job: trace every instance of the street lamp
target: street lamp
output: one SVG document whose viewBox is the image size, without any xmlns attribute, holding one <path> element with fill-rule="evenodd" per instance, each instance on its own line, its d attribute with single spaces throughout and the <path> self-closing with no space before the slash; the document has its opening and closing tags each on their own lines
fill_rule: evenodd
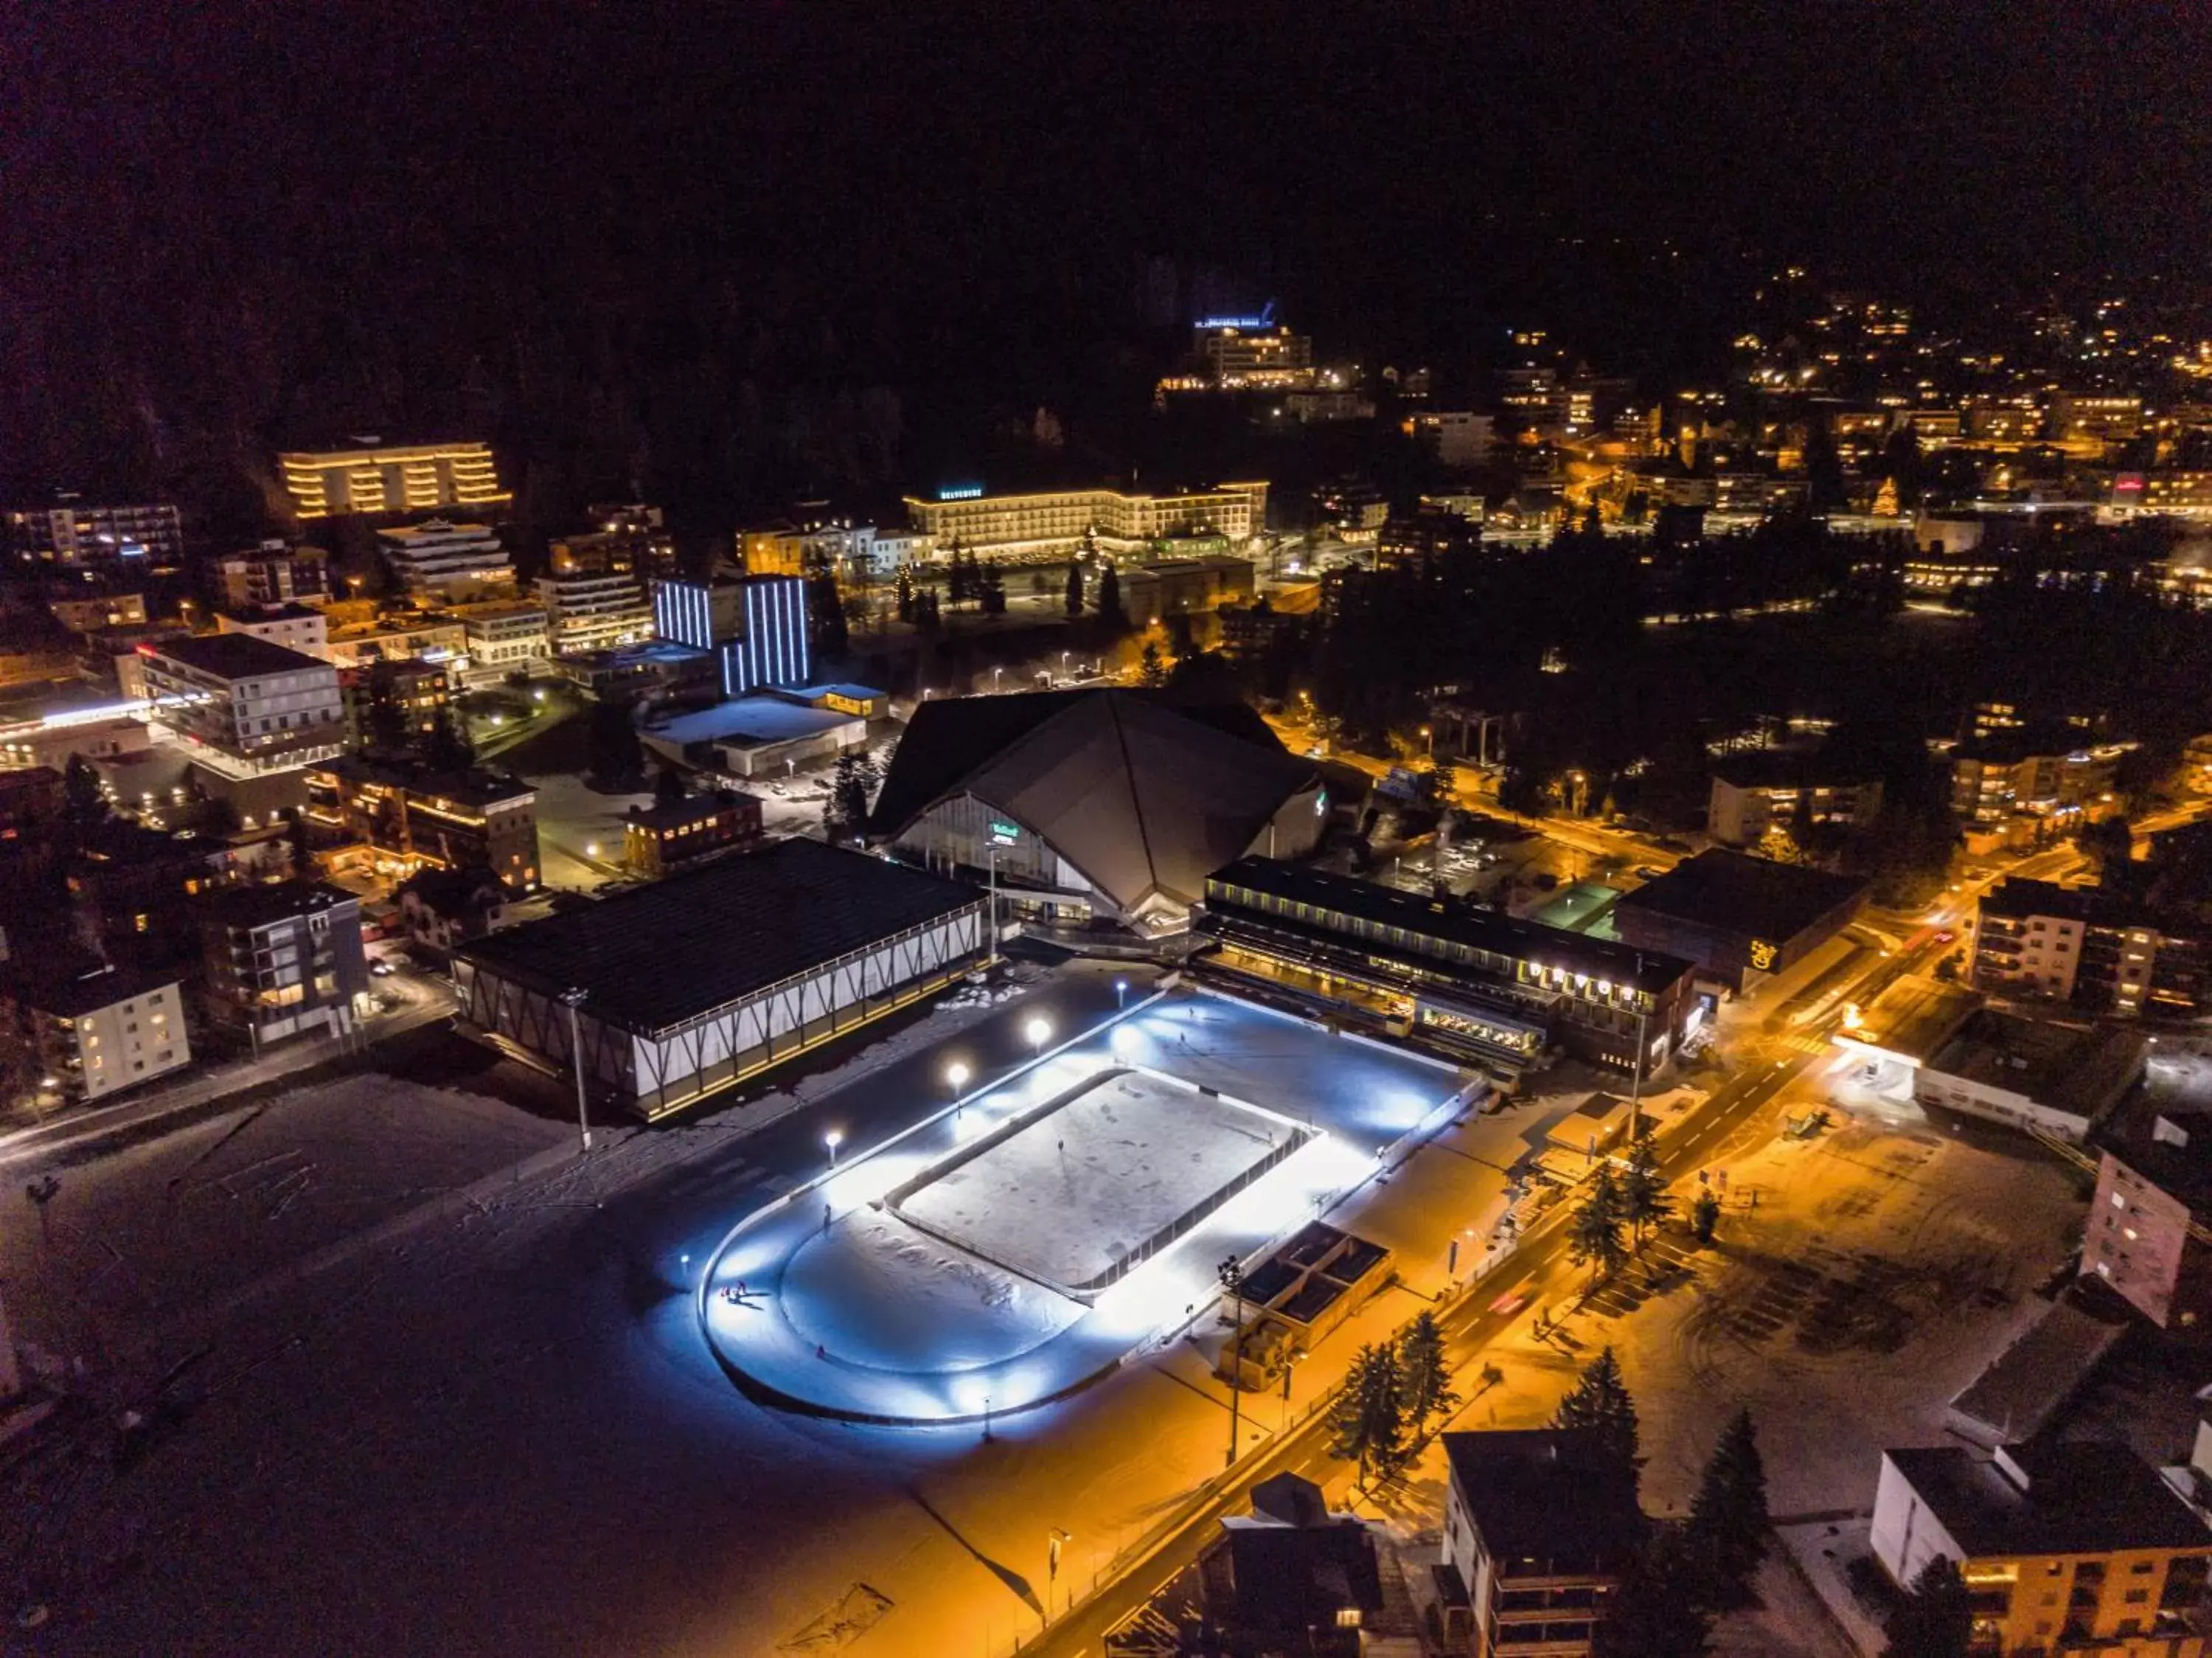
<svg viewBox="0 0 2212 1658">
<path fill-rule="evenodd" d="M 823 1141 L 828 1151 L 831 1168 L 836 1167 L 838 1149 L 843 1140 L 842 1131 L 832 1129 L 826 1131 L 823 1136 Z"/>
<path fill-rule="evenodd" d="M 1048 1529 L 1048 1588 L 1043 1614 L 1044 1620 L 1048 1623 L 1051 1614 L 1053 1592 L 1060 1563 L 1063 1545 L 1072 1539 L 1072 1534 L 1064 1529 L 1055 1527 Z"/>
<path fill-rule="evenodd" d="M 1231 1393 L 1232 1417 L 1224 1466 L 1233 1466 L 1237 1456 L 1241 1427 L 1241 1391 L 1242 1285 L 1244 1280 L 1243 1267 L 1235 1256 L 1225 1259 L 1218 1268 L 1220 1281 L 1233 1298 L 1234 1315 L 1229 1383 Z"/>
<path fill-rule="evenodd" d="M 588 1122 L 586 1083 L 580 1044 L 579 1009 L 590 993 L 585 987 L 573 987 L 561 993 L 559 998 L 568 1009 L 571 1069 L 574 1076 L 581 1152 L 587 1153 L 592 1149 L 592 1134 Z"/>
<path fill-rule="evenodd" d="M 965 1063 L 956 1061 L 946 1067 L 945 1079 L 952 1095 L 957 1098 L 962 1094 L 971 1075 L 969 1067 Z"/>
<path fill-rule="evenodd" d="M 1430 726 L 1425 725 L 1419 728 L 1419 734 L 1425 741 L 1425 754 L 1432 759 L 1433 754 L 1433 737 L 1432 729 Z"/>
<path fill-rule="evenodd" d="M 1115 982 L 1115 988 L 1117 997 L 1117 1011 L 1125 1010 L 1127 983 L 1125 978 L 1117 978 Z"/>
<path fill-rule="evenodd" d="M 1049 1022 L 1042 1017 L 1035 1017 L 1029 1021 L 1024 1028 L 1024 1033 L 1032 1045 L 1033 1059 L 1041 1057 L 1042 1047 L 1052 1034 L 1052 1027 Z"/>
<path fill-rule="evenodd" d="M 1000 689 L 1003 674 L 1003 666 L 994 666 L 993 669 L 994 678 L 994 691 L 995 694 Z"/>
</svg>

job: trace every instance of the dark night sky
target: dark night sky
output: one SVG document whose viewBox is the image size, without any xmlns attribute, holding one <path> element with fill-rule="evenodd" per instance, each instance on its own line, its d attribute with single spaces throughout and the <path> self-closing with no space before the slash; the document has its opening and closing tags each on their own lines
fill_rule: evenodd
<svg viewBox="0 0 2212 1658">
<path fill-rule="evenodd" d="M 909 427 L 999 399 L 1081 399 L 1124 363 L 1146 272 L 1217 271 L 1280 298 L 1330 348 L 1462 351 L 1474 326 L 1534 308 L 1604 351 L 1717 320 L 1717 282 L 1790 257 L 1892 292 L 1983 300 L 2066 276 L 2200 267 L 2212 184 L 2211 7 L 1679 4 L 1577 9 L 1405 3 L 1374 7 L 428 4 L 129 6 L 17 6 L 1 14 L 0 475 L 59 465 L 134 422 L 171 434 L 328 421 L 344 379 L 395 418 L 450 418 L 455 386 L 494 388 L 506 423 L 533 419 L 532 354 L 604 399 L 675 363 L 757 381 L 899 387 Z M 1647 261 L 1662 238 L 1682 250 L 1673 270 Z M 1595 257 L 1622 235 L 1636 256 Z"/>
</svg>

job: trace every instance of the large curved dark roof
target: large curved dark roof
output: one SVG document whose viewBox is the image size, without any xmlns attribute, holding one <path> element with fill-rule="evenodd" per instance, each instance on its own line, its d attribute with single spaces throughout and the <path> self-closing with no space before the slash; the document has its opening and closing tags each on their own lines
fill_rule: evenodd
<svg viewBox="0 0 2212 1658">
<path fill-rule="evenodd" d="M 966 793 L 1005 813 L 1043 839 L 1117 904 L 1131 911 L 1155 894 L 1189 904 L 1201 898 L 1206 874 L 1244 852 L 1285 802 L 1315 784 L 1315 767 L 1287 752 L 1257 713 L 1241 702 L 1183 703 L 1168 693 L 1115 688 L 975 698 L 927 704 L 917 710 L 893 759 L 871 822 L 876 836 L 896 839 L 937 802 Z"/>
</svg>

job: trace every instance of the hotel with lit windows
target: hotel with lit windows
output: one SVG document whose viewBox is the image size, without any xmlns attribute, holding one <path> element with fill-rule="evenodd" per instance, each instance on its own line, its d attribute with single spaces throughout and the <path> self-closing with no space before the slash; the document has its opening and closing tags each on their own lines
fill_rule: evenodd
<svg viewBox="0 0 2212 1658">
<path fill-rule="evenodd" d="M 453 508 L 479 511 L 510 502 L 513 495 L 501 485 L 489 446 L 478 441 L 387 446 L 368 438 L 347 448 L 281 453 L 278 459 L 285 486 L 301 520 L 346 514 L 392 515 L 435 511 Z"/>
<path fill-rule="evenodd" d="M 941 489 L 933 498 L 905 497 L 910 524 L 945 553 L 955 545 L 985 556 L 1044 556 L 1072 551 L 1090 533 L 1109 553 L 1129 554 L 1170 536 L 1206 533 L 1224 536 L 1235 546 L 1248 541 L 1265 527 L 1268 485 L 1259 481 L 1221 484 L 1205 490 L 1164 495 L 1129 493 L 1102 487 L 1011 495 L 988 495 L 977 485 Z"/>
</svg>

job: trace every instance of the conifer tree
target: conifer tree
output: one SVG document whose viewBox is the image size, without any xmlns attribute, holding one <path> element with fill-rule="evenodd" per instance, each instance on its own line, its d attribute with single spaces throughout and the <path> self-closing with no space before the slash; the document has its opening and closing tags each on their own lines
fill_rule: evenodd
<svg viewBox="0 0 2212 1658">
<path fill-rule="evenodd" d="M 1710 1574 L 1717 1597 L 1739 1600 L 1765 1552 L 1769 1519 L 1763 1464 L 1749 1411 L 1741 1409 L 1726 1427 L 1705 1468 L 1690 1509 L 1689 1534 L 1705 1571 Z"/>
<path fill-rule="evenodd" d="M 1447 1415 L 1460 1404 L 1460 1396 L 1450 1387 L 1450 1374 L 1442 1332 L 1432 1312 L 1423 1311 L 1407 1331 L 1399 1345 L 1399 1362 L 1403 1381 L 1407 1417 L 1414 1433 L 1424 1431 L 1431 1417 Z"/>
<path fill-rule="evenodd" d="M 1582 1371 L 1576 1386 L 1563 1397 L 1552 1421 L 1555 1429 L 1597 1429 L 1607 1452 L 1632 1471 L 1638 1463 L 1640 1436 L 1637 1412 L 1613 1348 L 1607 1344 Z"/>
<path fill-rule="evenodd" d="M 1405 1461 L 1406 1411 L 1402 1377 L 1395 1348 L 1388 1343 L 1363 1346 L 1354 1359 L 1343 1389 L 1331 1411 L 1331 1455 L 1358 1464 L 1363 1485 L 1395 1474 Z"/>
<path fill-rule="evenodd" d="M 1626 1259 L 1626 1248 L 1622 1237 L 1623 1211 L 1620 1190 L 1609 1165 L 1601 1165 L 1592 1178 L 1587 1193 L 1571 1219 L 1568 1243 L 1569 1258 L 1573 1265 L 1591 1265 L 1594 1282 L 1610 1277 Z"/>
</svg>

